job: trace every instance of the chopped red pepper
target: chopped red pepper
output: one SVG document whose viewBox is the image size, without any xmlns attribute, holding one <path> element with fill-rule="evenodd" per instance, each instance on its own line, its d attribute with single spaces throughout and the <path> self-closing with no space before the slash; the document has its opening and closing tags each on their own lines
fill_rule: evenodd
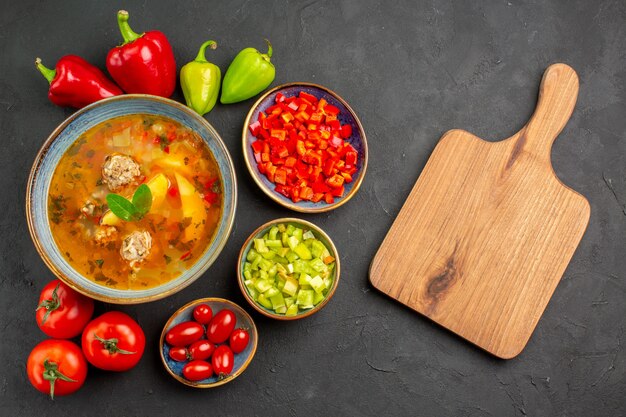
<svg viewBox="0 0 626 417">
<path fill-rule="evenodd" d="M 249 129 L 253 136 L 257 136 L 258 132 L 261 127 L 261 124 L 258 120 L 250 124 Z"/>
<path fill-rule="evenodd" d="M 349 138 L 352 134 L 352 129 L 351 125 L 347 124 L 342 126 L 341 127 L 341 137 L 345 139 Z"/>
<path fill-rule="evenodd" d="M 282 129 L 271 129 L 270 133 L 271 137 L 276 138 L 280 140 L 285 140 L 286 136 L 286 131 Z"/>
<path fill-rule="evenodd" d="M 251 144 L 254 153 L 262 153 L 264 149 L 264 142 L 261 140 L 257 140 Z"/>
<path fill-rule="evenodd" d="M 316 104 L 317 102 L 318 101 L 316 97 L 310 94 L 303 91 L 302 90 L 299 94 L 299 98 L 303 100 L 305 100 L 312 104 Z"/>
<path fill-rule="evenodd" d="M 329 104 L 325 106 L 324 111 L 327 115 L 333 115 L 337 116 L 340 112 L 339 108 L 338 108 L 335 106 Z"/>
<path fill-rule="evenodd" d="M 350 151 L 345 153 L 345 161 L 346 165 L 354 165 L 356 164 L 357 154 L 358 153 Z"/>
<path fill-rule="evenodd" d="M 277 169 L 275 173 L 274 179 L 276 184 L 286 185 L 287 181 L 287 174 L 285 170 L 283 169 Z"/>
<path fill-rule="evenodd" d="M 298 160 L 294 157 L 290 156 L 285 159 L 285 166 L 288 167 L 294 167 L 297 161 Z"/>
<path fill-rule="evenodd" d="M 344 192 L 344 186 L 340 186 L 340 187 L 332 189 L 331 188 L 330 194 L 335 197 L 339 197 L 343 196 Z"/>
<path fill-rule="evenodd" d="M 326 184 L 333 188 L 337 188 L 342 186 L 344 182 L 344 178 L 340 175 L 336 174 L 326 180 Z"/>
<path fill-rule="evenodd" d="M 344 185 L 353 182 L 359 152 L 347 141 L 352 137 L 352 126 L 348 124 L 342 125 L 338 118 L 341 109 L 328 103 L 324 98 L 318 99 L 311 94 L 303 91 L 296 96 L 287 97 L 280 93 L 276 95 L 274 104 L 259 114 L 256 121 L 250 123 L 249 128 L 253 136 L 258 139 L 251 144 L 258 170 L 275 184 L 275 191 L 295 202 L 306 200 L 316 203 L 321 202 L 331 204 L 345 193 Z"/>
</svg>

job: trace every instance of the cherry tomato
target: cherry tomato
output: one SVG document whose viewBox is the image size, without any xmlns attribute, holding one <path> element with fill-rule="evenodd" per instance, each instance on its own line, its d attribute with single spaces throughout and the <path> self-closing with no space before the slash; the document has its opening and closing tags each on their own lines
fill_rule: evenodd
<svg viewBox="0 0 626 417">
<path fill-rule="evenodd" d="M 39 327 L 45 334 L 51 337 L 61 339 L 68 339 L 79 335 L 92 316 L 94 309 L 94 301 L 91 299 L 77 292 L 59 280 L 53 280 L 44 287 L 40 295 L 39 302 L 36 312 L 36 320 Z"/>
<path fill-rule="evenodd" d="M 169 354 L 170 358 L 178 362 L 183 362 L 188 360 L 188 353 L 187 348 L 183 347 L 171 347 L 169 351 Z"/>
<path fill-rule="evenodd" d="M 233 312 L 227 309 L 223 309 L 216 314 L 209 323 L 207 331 L 207 339 L 213 343 L 217 344 L 225 342 L 228 338 L 235 327 L 236 323 L 236 318 Z"/>
<path fill-rule="evenodd" d="M 195 342 L 188 347 L 189 356 L 191 360 L 205 360 L 211 357 L 216 347 L 214 344 L 207 340 L 202 340 Z"/>
<path fill-rule="evenodd" d="M 85 328 L 82 335 L 82 349 L 88 362 L 100 369 L 112 371 L 126 371 L 136 366 L 143 354 L 145 346 L 145 335 L 138 323 L 126 314 L 118 311 L 112 311 L 104 314 L 91 321 Z"/>
<path fill-rule="evenodd" d="M 222 378 L 227 375 L 231 373 L 233 368 L 234 362 L 234 356 L 232 350 L 226 345 L 221 345 L 217 347 L 212 356 L 212 361 L 213 371 Z"/>
<path fill-rule="evenodd" d="M 48 339 L 38 344 L 31 352 L 27 361 L 27 375 L 32 385 L 41 392 L 48 394 L 53 399 L 55 395 L 60 396 L 71 394 L 79 389 L 85 381 L 87 373 L 87 364 L 81 350 L 75 343 L 66 340 Z"/>
<path fill-rule="evenodd" d="M 204 329 L 201 324 L 191 321 L 183 322 L 175 326 L 168 331 L 165 338 L 167 343 L 172 346 L 187 346 L 201 338 L 204 332 Z"/>
<path fill-rule="evenodd" d="M 229 345 L 233 352 L 237 354 L 242 352 L 247 346 L 249 342 L 250 337 L 248 331 L 244 329 L 235 329 L 231 334 L 229 340 Z"/>
<path fill-rule="evenodd" d="M 199 323 L 204 325 L 208 324 L 211 320 L 213 316 L 212 310 L 209 305 L 204 304 L 200 304 L 194 308 L 193 312 L 193 316 L 195 320 Z"/>
<path fill-rule="evenodd" d="M 198 381 L 206 379 L 212 376 L 213 372 L 211 364 L 205 361 L 201 360 L 195 360 L 188 363 L 184 366 L 182 370 L 183 376 L 187 379 L 191 381 Z"/>
</svg>

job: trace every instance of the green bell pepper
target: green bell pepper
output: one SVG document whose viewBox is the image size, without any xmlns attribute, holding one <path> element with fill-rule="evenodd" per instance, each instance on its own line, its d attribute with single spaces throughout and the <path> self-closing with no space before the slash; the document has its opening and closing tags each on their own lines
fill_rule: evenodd
<svg viewBox="0 0 626 417">
<path fill-rule="evenodd" d="M 256 95 L 265 89 L 271 84 L 275 77 L 275 69 L 270 60 L 273 51 L 271 43 L 266 39 L 268 46 L 268 53 L 262 54 L 254 48 L 245 48 L 237 54 L 228 68 L 224 77 L 222 92 L 220 100 L 222 104 L 229 104 L 239 102 L 250 98 Z"/>
<path fill-rule="evenodd" d="M 180 82 L 187 106 L 191 108 L 201 115 L 210 112 L 216 103 L 220 88 L 221 73 L 219 67 L 207 61 L 205 55 L 205 51 L 207 47 L 214 49 L 217 47 L 217 43 L 210 40 L 202 44 L 195 60 L 183 66 L 180 71 Z"/>
</svg>

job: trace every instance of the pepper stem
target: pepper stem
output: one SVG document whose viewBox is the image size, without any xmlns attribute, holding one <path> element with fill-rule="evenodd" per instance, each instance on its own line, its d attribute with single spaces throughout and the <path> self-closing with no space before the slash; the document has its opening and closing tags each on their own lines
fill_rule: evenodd
<svg viewBox="0 0 626 417">
<path fill-rule="evenodd" d="M 120 349 L 117 345 L 119 341 L 117 338 L 105 339 L 100 337 L 94 333 L 94 338 L 102 343 L 103 347 L 111 354 L 119 353 L 122 354 L 134 354 L 137 352 L 133 352 L 122 349 Z"/>
<path fill-rule="evenodd" d="M 41 59 L 39 58 L 40 57 L 36 58 L 35 63 L 37 68 L 47 80 L 50 84 L 52 81 L 56 75 L 56 70 L 51 69 L 44 66 L 42 63 Z"/>
<path fill-rule="evenodd" d="M 205 42 L 201 45 L 201 46 L 197 55 L 195 59 L 195 62 L 207 62 L 206 58 L 205 53 L 206 48 L 208 47 L 213 50 L 217 48 L 217 43 L 214 41 L 210 40 Z"/>
<path fill-rule="evenodd" d="M 273 50 L 271 42 L 266 38 L 265 39 L 265 40 L 268 46 L 268 52 L 266 54 L 270 59 L 272 56 Z"/>
<path fill-rule="evenodd" d="M 131 42 L 143 36 L 143 33 L 139 34 L 133 31 L 130 27 L 128 22 L 129 18 L 129 13 L 124 10 L 120 10 L 117 14 L 117 18 L 120 31 L 124 40 L 123 45 Z"/>
</svg>

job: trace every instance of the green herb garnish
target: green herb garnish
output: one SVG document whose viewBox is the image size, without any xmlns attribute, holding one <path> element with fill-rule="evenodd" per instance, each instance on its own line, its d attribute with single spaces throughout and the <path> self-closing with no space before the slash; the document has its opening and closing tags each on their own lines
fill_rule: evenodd
<svg viewBox="0 0 626 417">
<path fill-rule="evenodd" d="M 130 201 L 119 194 L 111 193 L 106 196 L 107 203 L 110 210 L 119 218 L 126 221 L 137 221 L 142 219 L 147 214 L 151 207 L 152 203 L 152 195 L 150 189 L 146 184 L 141 184 L 133 194 L 132 201 Z"/>
</svg>

